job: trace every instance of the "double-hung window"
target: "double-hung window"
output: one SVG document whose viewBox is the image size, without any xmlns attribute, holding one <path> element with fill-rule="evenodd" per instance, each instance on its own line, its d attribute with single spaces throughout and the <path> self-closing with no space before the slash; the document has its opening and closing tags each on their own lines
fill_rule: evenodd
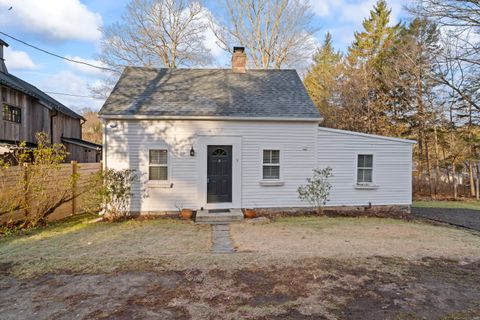
<svg viewBox="0 0 480 320">
<path fill-rule="evenodd" d="M 17 123 L 21 123 L 21 114 L 22 108 L 12 106 L 5 104 L 3 106 L 3 120 L 5 120 Z"/>
<path fill-rule="evenodd" d="M 280 150 L 264 149 L 263 151 L 262 174 L 263 180 L 280 180 Z"/>
<path fill-rule="evenodd" d="M 164 181 L 168 180 L 168 151 L 165 149 L 156 149 L 154 150 L 149 150 L 149 180 Z"/>
<path fill-rule="evenodd" d="M 373 155 L 371 154 L 360 154 L 358 155 L 357 164 L 357 184 L 360 185 L 368 185 L 373 183 Z"/>
</svg>

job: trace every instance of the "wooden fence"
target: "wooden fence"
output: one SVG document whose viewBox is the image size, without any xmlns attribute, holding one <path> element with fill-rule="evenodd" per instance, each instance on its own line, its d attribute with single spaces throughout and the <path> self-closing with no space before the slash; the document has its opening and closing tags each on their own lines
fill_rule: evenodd
<svg viewBox="0 0 480 320">
<path fill-rule="evenodd" d="M 54 170 L 50 176 L 41 175 L 42 181 L 35 181 L 46 187 L 44 193 L 55 192 L 59 192 L 58 186 L 67 186 L 60 191 L 68 195 L 69 201 L 64 202 L 60 205 L 49 215 L 48 220 L 56 220 L 84 212 L 87 205 L 86 192 L 92 180 L 92 176 L 99 172 L 102 167 L 101 163 L 79 163 L 72 161 L 71 163 L 61 164 L 59 168 Z M 28 185 L 30 177 L 31 167 L 27 166 L 13 166 L 6 169 L 0 170 L 0 194 L 4 197 L 9 197 L 9 199 L 28 199 L 30 204 L 30 208 L 35 206 L 35 199 L 29 199 L 29 195 L 26 187 L 23 191 L 19 186 Z M 0 216 L 0 223 L 4 223 L 8 220 L 19 220 L 24 213 L 26 209 L 21 208 Z M 76 179 L 72 179 L 75 175 Z"/>
</svg>

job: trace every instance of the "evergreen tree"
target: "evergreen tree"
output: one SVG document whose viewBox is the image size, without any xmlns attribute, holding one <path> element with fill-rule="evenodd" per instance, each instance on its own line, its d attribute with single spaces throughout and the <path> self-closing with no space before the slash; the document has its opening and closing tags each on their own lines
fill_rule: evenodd
<svg viewBox="0 0 480 320">
<path fill-rule="evenodd" d="M 342 68 L 342 54 L 333 47 L 331 34 L 327 32 L 323 44 L 317 50 L 313 57 L 313 64 L 309 69 L 304 79 L 304 83 L 308 93 L 319 110 L 323 118 L 323 125 L 328 126 L 335 126 L 335 111 L 336 107 L 332 101 L 332 97 L 336 88 Z"/>
<path fill-rule="evenodd" d="M 385 0 L 378 0 L 374 7 L 370 12 L 370 17 L 364 20 L 362 24 L 364 30 L 361 32 L 355 32 L 355 38 L 354 43 L 350 46 L 348 58 L 349 62 L 354 66 L 359 64 L 366 63 L 375 69 L 380 70 L 387 57 L 395 43 L 398 41 L 403 28 L 400 22 L 392 26 L 389 25 L 390 21 L 391 9 L 388 9 L 387 4 Z"/>
<path fill-rule="evenodd" d="M 363 21 L 363 31 L 355 33 L 355 40 L 348 50 L 346 75 L 342 88 L 342 103 L 345 110 L 342 118 L 348 122 L 342 128 L 377 134 L 392 134 L 393 126 L 389 115 L 395 107 L 389 92 L 382 80 L 386 77 L 385 70 L 388 59 L 393 53 L 395 45 L 399 41 L 403 28 L 401 22 L 390 27 L 390 17 L 391 11 L 384 0 L 379 0 L 370 12 L 370 16 Z"/>
</svg>

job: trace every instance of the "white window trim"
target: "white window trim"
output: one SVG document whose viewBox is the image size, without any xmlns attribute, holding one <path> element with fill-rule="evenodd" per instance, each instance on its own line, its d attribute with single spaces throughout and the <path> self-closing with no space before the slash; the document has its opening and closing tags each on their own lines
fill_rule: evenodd
<svg viewBox="0 0 480 320">
<path fill-rule="evenodd" d="M 282 147 L 277 145 L 266 145 L 260 147 L 259 154 L 260 169 L 259 180 L 259 184 L 262 186 L 283 186 L 284 184 L 283 176 L 284 170 L 284 151 Z M 279 165 L 279 179 L 263 179 L 263 165 L 273 165 L 271 164 L 265 164 L 263 161 L 263 154 L 264 150 L 278 150 L 280 153 L 279 162 L 278 167 Z M 276 164 L 272 164 L 275 166 Z"/>
<path fill-rule="evenodd" d="M 162 144 L 163 145 L 153 145 L 149 146 L 146 150 L 146 162 L 145 169 L 147 180 L 146 178 L 146 183 L 149 188 L 173 188 L 174 186 L 172 179 L 172 153 L 170 148 L 166 145 Z M 151 165 L 149 155 L 150 157 L 150 150 L 167 150 L 167 165 L 155 164 L 153 166 L 167 167 L 167 180 L 149 180 L 149 169 Z"/>
<path fill-rule="evenodd" d="M 375 183 L 376 181 L 376 170 L 377 172 L 376 164 L 376 160 L 377 156 L 375 152 L 365 151 L 363 152 L 359 152 L 355 153 L 354 164 L 354 185 L 355 189 L 359 189 L 370 190 L 377 189 L 380 187 Z M 358 180 L 358 156 L 360 155 L 371 155 L 372 157 L 372 182 L 370 183 L 359 183 Z"/>
</svg>

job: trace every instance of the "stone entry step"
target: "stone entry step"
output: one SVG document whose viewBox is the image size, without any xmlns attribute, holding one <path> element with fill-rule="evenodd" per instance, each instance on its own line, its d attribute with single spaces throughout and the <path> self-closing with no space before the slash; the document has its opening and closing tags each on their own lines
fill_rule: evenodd
<svg viewBox="0 0 480 320">
<path fill-rule="evenodd" d="M 232 240 L 230 236 L 230 228 L 229 224 L 216 224 L 212 226 L 212 253 L 219 254 L 224 254 L 236 252 L 235 251 Z"/>
<path fill-rule="evenodd" d="M 213 209 L 209 210 L 205 210 L 201 211 L 201 210 L 197 211 L 195 219 L 195 223 L 206 224 L 226 224 L 243 220 L 243 212 L 239 209 Z"/>
</svg>

